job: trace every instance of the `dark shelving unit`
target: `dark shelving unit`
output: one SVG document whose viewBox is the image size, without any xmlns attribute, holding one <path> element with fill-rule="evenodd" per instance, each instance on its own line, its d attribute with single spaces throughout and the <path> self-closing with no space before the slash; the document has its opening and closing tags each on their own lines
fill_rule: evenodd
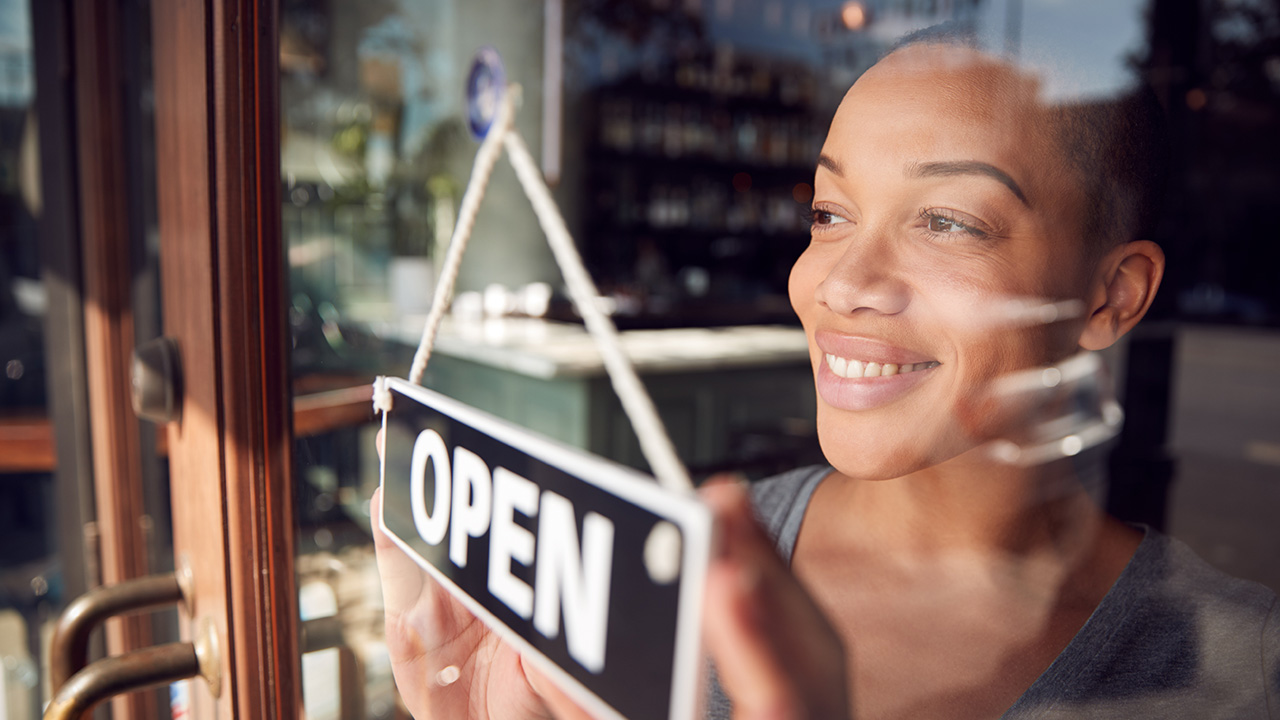
<svg viewBox="0 0 1280 720">
<path fill-rule="evenodd" d="M 594 91 L 588 98 L 585 187 L 586 208 L 584 252 L 600 285 L 634 295 L 639 303 L 639 316 L 622 323 L 647 327 L 678 325 L 792 321 L 789 311 L 778 312 L 779 297 L 785 297 L 788 269 L 808 242 L 807 216 L 815 163 L 823 136 L 813 110 L 813 80 L 807 68 L 742 57 L 729 66 L 706 58 L 673 63 L 665 72 L 633 75 Z"/>
</svg>

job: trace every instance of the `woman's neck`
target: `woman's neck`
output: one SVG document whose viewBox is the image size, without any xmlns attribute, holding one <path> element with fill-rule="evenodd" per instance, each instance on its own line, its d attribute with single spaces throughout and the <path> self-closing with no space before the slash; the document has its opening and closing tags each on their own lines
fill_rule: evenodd
<svg viewBox="0 0 1280 720">
<path fill-rule="evenodd" d="M 829 504 L 828 517 L 845 519 L 824 531 L 832 540 L 855 543 L 886 558 L 904 563 L 933 562 L 949 558 L 968 561 L 985 558 L 1002 562 L 1037 559 L 1075 564 L 1093 550 L 1107 521 L 1068 461 L 1028 469 L 995 463 L 974 452 L 943 464 L 896 479 L 881 481 L 852 479 L 838 474 L 823 484 L 821 502 Z"/>
<path fill-rule="evenodd" d="M 1030 469 L 1004 467 L 963 457 L 927 471 L 887 481 L 858 480 L 837 473 L 820 483 L 809 505 L 792 558 L 792 568 L 830 616 L 852 653 L 854 695 L 865 714 L 919 718 L 930 707 L 936 716 L 991 716 L 1014 701 L 1071 641 L 1124 570 L 1141 537 L 1104 516 L 1068 464 Z"/>
</svg>

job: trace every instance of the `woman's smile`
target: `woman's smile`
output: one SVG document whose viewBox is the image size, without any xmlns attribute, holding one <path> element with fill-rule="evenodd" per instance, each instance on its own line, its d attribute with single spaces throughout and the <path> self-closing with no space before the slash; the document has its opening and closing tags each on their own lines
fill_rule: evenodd
<svg viewBox="0 0 1280 720">
<path fill-rule="evenodd" d="M 932 377 L 938 366 L 936 362 L 923 364 L 921 370 L 911 366 L 910 370 L 904 371 L 893 364 L 882 366 L 875 362 L 867 363 L 866 375 L 855 377 L 842 376 L 837 371 L 845 359 L 827 355 L 816 374 L 817 392 L 825 403 L 835 409 L 854 411 L 870 410 L 892 403 Z M 858 363 L 862 361 L 853 360 L 849 363 Z"/>
<path fill-rule="evenodd" d="M 823 356 L 815 374 L 817 390 L 824 402 L 834 408 L 853 411 L 873 409 L 893 402 L 929 378 L 940 363 L 929 354 L 907 349 L 879 339 L 849 335 L 820 329 L 814 333 L 814 342 Z"/>
</svg>

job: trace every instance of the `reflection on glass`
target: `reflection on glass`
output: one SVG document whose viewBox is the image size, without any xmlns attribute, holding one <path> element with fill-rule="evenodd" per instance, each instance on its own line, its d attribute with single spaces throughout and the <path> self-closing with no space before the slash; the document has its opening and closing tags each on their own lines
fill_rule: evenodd
<svg viewBox="0 0 1280 720">
<path fill-rule="evenodd" d="M 57 579 L 52 517 L 47 498 L 52 486 L 52 476 L 47 470 L 32 472 L 38 460 L 24 452 L 23 439 L 47 432 L 44 342 L 45 289 L 42 282 L 37 221 L 41 211 L 37 124 L 34 107 L 34 68 L 30 11 L 25 2 L 0 1 L 0 716 L 27 720 L 39 714 L 40 654 L 38 641 L 41 625 L 49 610 L 50 591 L 58 597 Z"/>
<path fill-rule="evenodd" d="M 84 380 L 58 374 L 79 371 L 83 362 L 56 353 L 83 353 L 84 339 L 73 335 L 80 326 L 67 320 L 81 313 L 79 258 L 50 248 L 79 248 L 75 236 L 78 211 L 75 170 L 76 149 L 66 149 L 64 133 L 74 132 L 76 117 L 38 117 L 36 111 L 74 112 L 70 104 L 56 98 L 71 87 L 66 65 L 72 58 L 60 56 L 57 35 L 71 20 L 51 3 L 0 0 L 0 717 L 27 720 L 39 717 L 49 688 L 41 670 L 48 663 L 42 639 L 70 598 L 100 580 L 92 501 L 75 491 L 93 479 L 87 467 L 74 467 L 78 452 L 58 445 L 81 440 L 76 433 L 90 422 L 75 415 L 83 409 Z M 130 317 L 137 336 L 146 340 L 158 334 L 157 267 L 153 194 L 154 160 L 150 122 L 148 4 L 122 4 L 122 32 L 127 38 L 120 64 L 124 143 L 132 157 L 127 175 L 128 223 L 132 236 L 121 241 L 137 250 L 132 266 L 135 300 Z M 172 567 L 165 473 L 156 455 L 153 430 L 147 425 L 143 433 L 144 515 L 139 519 L 150 567 L 160 572 Z M 161 643 L 176 636 L 176 614 L 156 614 L 152 637 Z M 51 158 L 68 164 L 45 168 L 40 161 Z M 54 427 L 54 419 L 73 423 L 74 429 Z M 58 464 L 71 457 L 73 468 Z"/>
<path fill-rule="evenodd" d="M 413 348 L 387 328 L 427 311 L 435 278 L 434 259 L 449 238 L 473 146 L 462 123 L 459 75 L 474 47 L 461 44 L 459 15 L 475 15 L 474 4 L 452 2 L 316 2 L 289 0 L 282 4 L 281 50 L 283 227 L 290 269 L 289 309 L 295 394 L 325 399 L 324 392 L 355 388 L 348 420 L 298 423 L 295 464 L 299 533 L 298 571 L 303 634 L 309 639 L 302 658 L 307 715 L 315 718 L 400 717 L 382 639 L 381 603 L 368 535 L 367 498 L 377 482 L 367 388 L 375 373 L 404 373 Z"/>
<path fill-rule="evenodd" d="M 1045 98 L 1083 102 L 1113 94 L 1141 75 L 1170 113 L 1173 153 L 1169 203 L 1152 231 L 1171 261 L 1153 318 L 1217 324 L 1210 328 L 1151 323 L 1109 357 L 1127 419 L 1103 501 L 1122 517 L 1167 526 L 1220 566 L 1276 586 L 1273 531 L 1260 510 L 1280 500 L 1269 489 L 1280 464 L 1275 372 L 1277 311 L 1276 250 L 1266 223 L 1280 186 L 1273 127 L 1280 109 L 1280 66 L 1272 55 L 1280 19 L 1267 3 L 1214 3 L 1194 23 L 1163 2 L 1107 2 L 1088 9 L 1046 0 L 814 0 L 792 3 L 727 0 L 511 2 L 284 0 L 282 39 L 284 229 L 289 251 L 296 393 L 365 384 L 375 373 L 403 373 L 419 333 L 476 146 L 463 124 L 461 85 L 472 54 L 483 45 L 496 46 L 524 94 L 521 134 L 532 142 L 547 136 L 544 118 L 560 117 L 557 201 L 619 326 L 656 330 L 631 345 L 669 380 L 674 363 L 728 362 L 730 345 L 768 369 L 770 378 L 731 386 L 723 370 L 668 385 L 663 417 L 685 460 L 704 469 L 747 468 L 757 475 L 796 465 L 813 456 L 813 407 L 789 400 L 814 395 L 806 357 L 781 330 L 757 335 L 702 327 L 796 322 L 786 295 L 790 268 L 808 243 L 815 163 L 832 115 L 851 84 L 907 33 L 948 22 L 983 37 L 984 45 L 1035 66 L 1041 48 L 1075 59 L 1073 86 L 1044 85 Z M 615 431 L 596 405 L 571 400 L 591 382 L 592 362 L 527 202 L 500 162 L 466 261 L 446 334 L 428 377 L 465 401 L 603 454 L 629 462 L 630 428 Z M 317 598 L 308 622 L 338 617 L 345 647 L 384 684 L 386 661 L 365 611 L 379 603 L 367 549 L 367 498 L 376 481 L 370 424 L 326 428 L 298 439 L 300 584 Z M 1073 456 L 1093 443 L 1079 427 L 1114 430 L 1115 412 L 1091 390 L 1081 427 L 1044 424 L 1045 436 L 1019 450 L 1022 462 L 1038 447 Z M 369 683 L 355 703 L 377 718 L 391 712 L 389 685 Z M 541 84 L 553 59 L 562 63 L 561 113 L 548 112 Z M 545 59 L 547 7 L 563 14 L 563 56 Z M 309 700 L 315 713 L 349 713 L 350 696 Z M 314 672 L 342 678 L 344 662 L 331 656 Z M 1065 395 L 1065 381 L 1040 374 L 1035 379 Z M 358 580 L 336 590 L 338 571 Z"/>
<path fill-rule="evenodd" d="M 30 17 L 24 3 L 10 2 L 0 5 L 0 173 L 0 369 L 0 412 L 37 411 L 45 405 L 45 390 L 41 318 L 44 311 L 44 290 L 40 280 L 40 260 L 36 226 L 41 204 L 37 125 L 34 113 L 34 77 Z"/>
</svg>

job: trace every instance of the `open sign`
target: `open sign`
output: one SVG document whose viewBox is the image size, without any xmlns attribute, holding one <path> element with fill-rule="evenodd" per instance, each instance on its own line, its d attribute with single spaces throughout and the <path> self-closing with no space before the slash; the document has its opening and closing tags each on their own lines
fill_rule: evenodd
<svg viewBox="0 0 1280 720">
<path fill-rule="evenodd" d="M 387 379 L 394 406 L 383 418 L 387 444 L 382 469 L 382 529 L 465 606 L 561 684 L 583 707 L 597 716 L 633 719 L 695 717 L 701 683 L 700 624 L 702 593 L 710 551 L 711 515 L 694 497 L 664 489 L 638 472 L 543 437 L 434 392 L 398 379 Z"/>
</svg>

